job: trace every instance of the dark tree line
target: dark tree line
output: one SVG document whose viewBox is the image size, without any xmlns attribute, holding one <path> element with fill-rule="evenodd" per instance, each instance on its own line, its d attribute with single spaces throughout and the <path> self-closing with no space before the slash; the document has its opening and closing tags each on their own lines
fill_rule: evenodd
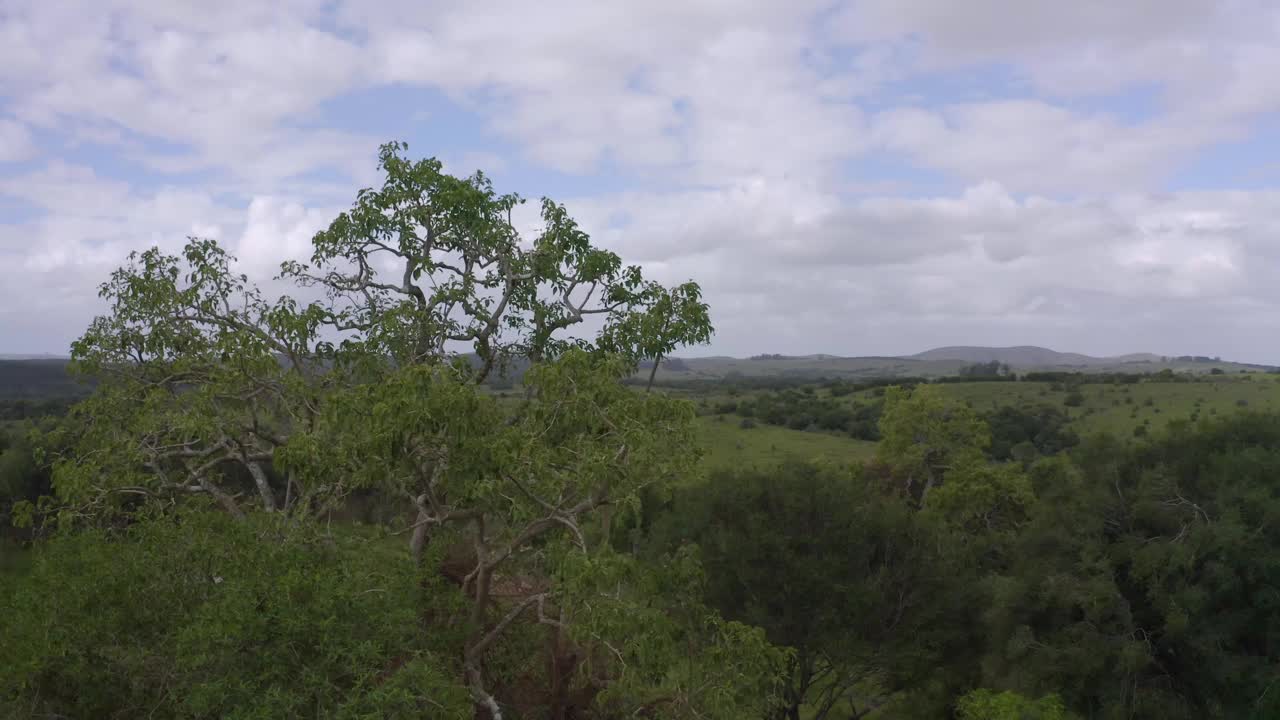
<svg viewBox="0 0 1280 720">
<path fill-rule="evenodd" d="M 772 425 L 799 430 L 809 430 L 844 433 L 858 439 L 879 440 L 878 423 L 883 401 L 876 398 L 868 402 L 850 402 L 830 397 L 817 396 L 811 386 L 803 389 L 759 394 L 748 398 L 724 400 L 715 406 L 715 412 L 723 414 L 735 414 Z"/>
</svg>

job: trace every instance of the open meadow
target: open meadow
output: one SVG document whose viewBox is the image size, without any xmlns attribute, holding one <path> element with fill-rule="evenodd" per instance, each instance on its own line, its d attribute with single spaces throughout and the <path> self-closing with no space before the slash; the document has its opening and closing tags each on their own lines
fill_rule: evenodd
<svg viewBox="0 0 1280 720">
<path fill-rule="evenodd" d="M 1164 382 L 1154 377 L 1131 383 L 1089 383 L 1076 386 L 1054 382 L 1032 381 L 1004 382 L 947 382 L 939 385 L 945 394 L 970 406 L 981 417 L 1003 408 L 1053 408 L 1065 415 L 1069 429 L 1081 438 L 1105 432 L 1123 439 L 1160 433 L 1173 421 L 1197 422 L 1246 410 L 1272 411 L 1280 409 L 1280 376 L 1258 373 L 1231 375 L 1205 375 Z M 774 425 L 758 417 L 745 421 L 741 414 L 715 412 L 726 403 L 759 401 L 762 396 L 787 396 L 802 409 L 806 403 L 831 403 L 849 409 L 874 405 L 884 395 L 883 387 L 838 395 L 816 383 L 786 390 L 737 390 L 726 384 L 695 392 L 680 389 L 674 393 L 699 403 L 702 413 L 698 426 L 704 448 L 703 467 L 741 466 L 754 467 L 772 464 L 788 456 L 845 463 L 866 461 L 875 455 L 876 442 L 812 425 L 802 429 L 786 421 Z"/>
<path fill-rule="evenodd" d="M 743 418 L 735 415 L 705 416 L 699 419 L 698 429 L 704 452 L 702 464 L 705 469 L 722 468 L 761 468 L 774 465 L 788 456 L 809 460 L 819 460 L 840 464 L 861 462 L 870 459 L 875 453 L 875 443 L 830 433 L 804 431 L 760 424 L 745 430 L 741 425 Z"/>
</svg>

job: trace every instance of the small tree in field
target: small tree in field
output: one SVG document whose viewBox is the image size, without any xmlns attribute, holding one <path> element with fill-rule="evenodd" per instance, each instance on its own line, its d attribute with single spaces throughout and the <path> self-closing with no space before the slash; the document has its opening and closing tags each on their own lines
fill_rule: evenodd
<svg viewBox="0 0 1280 720">
<path fill-rule="evenodd" d="M 394 142 L 381 148 L 382 187 L 359 191 L 355 204 L 315 236 L 310 263 L 286 262 L 279 277 L 315 300 L 267 299 L 214 241 L 193 239 L 178 257 L 154 249 L 135 255 L 101 287 L 109 308 L 72 347 L 77 368 L 108 380 L 71 415 L 53 471 L 64 520 L 94 520 L 206 499 L 235 517 L 257 510 L 303 524 L 340 506 L 354 489 L 370 488 L 402 501 L 414 520 L 403 529 L 415 560 L 430 556 L 455 578 L 470 602 L 461 667 L 476 706 L 496 719 L 502 711 L 491 685 L 511 686 L 490 661 L 519 621 L 544 626 L 558 649 L 578 642 L 580 679 L 631 693 L 617 702 L 691 708 L 730 718 L 767 667 L 771 652 L 758 633 L 702 615 L 658 614 L 639 590 L 646 574 L 611 552 L 596 517 L 603 508 L 638 505 L 641 491 L 657 492 L 695 466 L 694 407 L 663 395 L 631 392 L 620 383 L 646 358 L 656 363 L 684 344 L 707 342 L 713 329 L 696 283 L 669 288 L 645 279 L 613 253 L 594 246 L 561 205 L 543 200 L 541 233 L 522 239 L 511 219 L 519 196 L 497 194 L 486 176 L 451 177 L 436 160 L 409 161 Z M 672 672 L 674 657 L 732 646 L 743 650 L 713 665 L 714 675 Z M 505 403 L 480 385 L 511 368 L 526 369 L 522 397 Z M 692 632 L 699 642 L 619 646 L 621 637 L 671 638 Z M 599 320 L 594 338 L 567 334 L 593 316 Z M 563 703 L 569 679 L 556 689 Z"/>
</svg>

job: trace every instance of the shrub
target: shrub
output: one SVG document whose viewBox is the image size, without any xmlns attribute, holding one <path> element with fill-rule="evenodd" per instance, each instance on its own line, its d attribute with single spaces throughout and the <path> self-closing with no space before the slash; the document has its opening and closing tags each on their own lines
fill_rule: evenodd
<svg viewBox="0 0 1280 720">
<path fill-rule="evenodd" d="M 1065 707 L 1061 699 L 1056 695 L 1049 695 L 1037 700 L 1030 699 L 1009 691 L 999 693 L 986 689 L 980 689 L 971 692 L 961 698 L 957 705 L 957 717 L 961 720 L 1063 720 L 1067 717 Z"/>
<path fill-rule="evenodd" d="M 147 708 L 158 717 L 310 717 L 388 716 L 408 711 L 451 719 L 469 716 L 471 704 L 451 658 L 447 632 L 431 640 L 444 643 L 438 654 L 424 644 L 414 603 L 422 596 L 412 564 L 364 540 L 291 528 L 287 534 L 264 516 L 238 522 L 221 513 L 187 512 L 176 518 L 146 521 L 119 532 L 90 530 L 45 542 L 25 582 L 7 597 L 0 596 L 0 611 L 9 623 L 0 650 L 0 716 L 6 701 L 23 696 L 37 716 L 112 717 L 125 708 Z M 375 680 L 395 662 L 403 666 L 387 683 Z M 442 601 L 453 591 L 436 589 Z"/>
</svg>

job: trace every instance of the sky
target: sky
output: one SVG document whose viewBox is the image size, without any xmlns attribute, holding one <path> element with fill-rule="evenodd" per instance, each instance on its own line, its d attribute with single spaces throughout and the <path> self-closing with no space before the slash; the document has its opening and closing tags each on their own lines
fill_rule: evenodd
<svg viewBox="0 0 1280 720">
<path fill-rule="evenodd" d="M 1280 5 L 1269 0 L 968 0 L 787 0 L 509 1 L 187 0 L 0 0 L 0 353 L 62 353 L 103 307 L 95 289 L 130 251 L 156 246 L 176 251 L 190 235 L 219 239 L 251 276 L 267 278 L 283 259 L 306 256 L 310 237 L 377 180 L 376 148 L 388 140 L 406 141 L 413 157 L 438 156 L 455 175 L 483 169 L 501 190 L 561 201 L 598 242 L 665 282 L 699 281 L 717 329 L 713 345 L 683 354 L 895 355 L 943 345 L 1036 345 L 1101 355 L 1135 352 L 1214 355 L 1242 361 L 1280 363 L 1280 59 Z"/>
</svg>

